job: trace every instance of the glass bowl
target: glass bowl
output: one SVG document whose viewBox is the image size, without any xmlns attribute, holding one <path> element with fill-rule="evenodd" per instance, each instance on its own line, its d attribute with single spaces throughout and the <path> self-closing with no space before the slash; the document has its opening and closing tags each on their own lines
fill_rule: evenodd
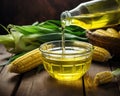
<svg viewBox="0 0 120 96">
<path fill-rule="evenodd" d="M 44 66 L 46 70 L 50 75 L 51 76 L 56 79 L 59 80 L 67 81 L 76 80 L 83 76 L 88 70 L 90 68 L 92 57 L 92 53 L 93 47 L 90 43 L 79 41 L 66 40 L 64 43 L 65 47 L 64 49 L 62 46 L 62 41 L 53 41 L 47 42 L 43 44 L 40 46 L 40 50 L 42 53 L 42 58 Z"/>
</svg>

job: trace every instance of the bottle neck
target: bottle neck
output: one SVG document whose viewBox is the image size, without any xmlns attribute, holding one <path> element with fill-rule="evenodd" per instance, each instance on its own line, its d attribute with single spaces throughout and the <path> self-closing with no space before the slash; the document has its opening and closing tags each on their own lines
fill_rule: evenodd
<svg viewBox="0 0 120 96">
<path fill-rule="evenodd" d="M 62 27 L 65 28 L 65 26 L 69 26 L 70 25 L 68 17 L 69 19 L 71 17 L 71 13 L 69 11 L 66 11 L 62 12 L 60 19 L 61 18 Z"/>
<path fill-rule="evenodd" d="M 62 19 L 64 19 L 68 17 L 71 17 L 71 15 L 69 11 L 64 11 L 63 13 L 62 11 L 61 18 Z"/>
</svg>

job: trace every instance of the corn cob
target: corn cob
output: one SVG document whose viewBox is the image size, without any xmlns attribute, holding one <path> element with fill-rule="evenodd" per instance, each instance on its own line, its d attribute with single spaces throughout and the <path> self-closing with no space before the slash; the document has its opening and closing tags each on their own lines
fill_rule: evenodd
<svg viewBox="0 0 120 96">
<path fill-rule="evenodd" d="M 97 86 L 101 84 L 107 83 L 111 81 L 112 81 L 113 77 L 113 75 L 110 71 L 107 71 L 103 72 L 97 73 L 94 79 L 94 83 L 96 87 Z"/>
<path fill-rule="evenodd" d="M 106 30 L 102 29 L 98 29 L 93 32 L 93 34 L 97 34 L 103 36 L 107 36 L 112 37 L 119 38 L 119 32 L 118 32 L 113 28 L 107 28 Z"/>
<path fill-rule="evenodd" d="M 112 37 L 119 38 L 119 32 L 118 32 L 113 28 L 107 28 L 107 30 L 106 30 L 111 36 Z"/>
<path fill-rule="evenodd" d="M 102 29 L 98 29 L 94 31 L 93 34 L 95 34 L 103 36 L 109 36 L 110 38 L 111 34 L 110 34 L 104 30 Z"/>
<path fill-rule="evenodd" d="M 113 71 L 105 71 L 97 73 L 94 78 L 94 82 L 95 86 L 99 86 L 97 85 L 108 83 L 112 81 L 117 77 L 120 75 L 120 68 L 117 69 Z"/>
<path fill-rule="evenodd" d="M 107 61 L 111 58 L 113 57 L 111 56 L 110 52 L 103 48 L 102 47 L 94 46 L 93 55 L 92 54 L 93 61 L 96 61 L 103 62 Z"/>
<path fill-rule="evenodd" d="M 16 59 L 12 62 L 11 63 L 10 65 L 9 63 L 9 70 L 10 72 L 19 73 L 23 73 L 28 71 L 31 70 L 36 67 L 42 63 L 41 53 L 38 47 L 37 49 L 35 49 L 23 55 Z"/>
</svg>

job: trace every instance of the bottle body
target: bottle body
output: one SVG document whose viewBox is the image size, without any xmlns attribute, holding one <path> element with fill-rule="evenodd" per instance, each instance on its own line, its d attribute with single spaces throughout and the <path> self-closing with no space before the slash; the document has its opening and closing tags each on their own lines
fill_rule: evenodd
<svg viewBox="0 0 120 96">
<path fill-rule="evenodd" d="M 85 29 L 94 29 L 103 27 L 112 26 L 120 23 L 120 0 L 94 0 L 89 2 L 88 2 L 80 4 L 80 5 L 73 9 L 72 10 L 63 12 L 61 15 L 62 26 L 65 27 L 65 26 L 74 25 L 79 26 Z"/>
</svg>

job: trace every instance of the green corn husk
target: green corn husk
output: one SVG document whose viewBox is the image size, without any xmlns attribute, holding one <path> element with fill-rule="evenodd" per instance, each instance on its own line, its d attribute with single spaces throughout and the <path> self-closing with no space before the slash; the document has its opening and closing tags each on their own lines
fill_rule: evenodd
<svg viewBox="0 0 120 96">
<path fill-rule="evenodd" d="M 8 52 L 16 54 L 29 51 L 34 49 L 40 46 L 40 44 L 44 43 L 45 42 L 56 40 L 61 40 L 61 30 L 62 32 L 61 24 L 59 20 L 47 20 L 49 21 L 41 22 L 42 23 L 36 22 L 31 25 L 25 25 L 21 26 L 17 25 L 9 24 L 7 28 L 5 28 L 5 27 L 1 25 L 8 33 L 7 35 L 0 35 L 0 44 L 6 45 L 5 46 Z M 74 26 L 69 26 L 64 29 L 65 35 L 65 39 L 70 40 L 78 40 L 87 41 L 87 39 L 85 35 L 85 30 L 82 29 L 82 28 Z"/>
</svg>

